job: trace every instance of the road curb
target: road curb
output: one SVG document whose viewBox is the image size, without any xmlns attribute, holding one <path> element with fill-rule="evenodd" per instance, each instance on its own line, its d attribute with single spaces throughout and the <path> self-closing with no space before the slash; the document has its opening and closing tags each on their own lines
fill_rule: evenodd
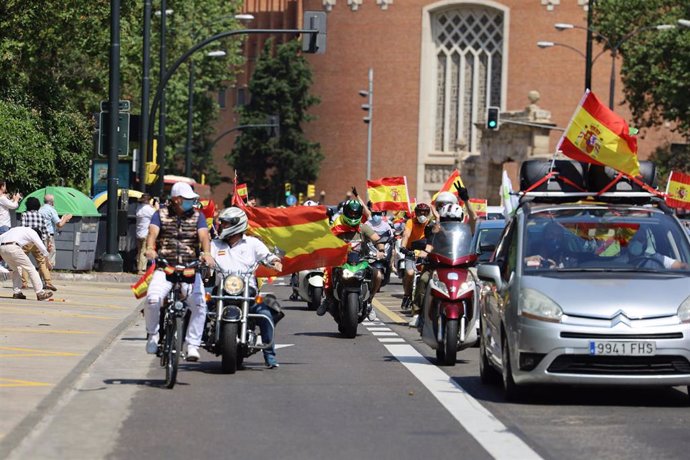
<svg viewBox="0 0 690 460">
<path fill-rule="evenodd" d="M 70 281 L 88 281 L 101 282 L 124 283 L 135 283 L 139 280 L 140 276 L 135 274 L 122 272 L 118 273 L 79 273 L 67 272 L 51 271 L 51 275 L 52 279 Z"/>
<path fill-rule="evenodd" d="M 7 458 L 24 440 L 44 417 L 48 413 L 56 407 L 63 396 L 72 389 L 75 383 L 82 375 L 114 341 L 120 334 L 134 323 L 140 314 L 143 303 L 142 301 L 135 309 L 116 326 L 93 348 L 75 366 L 36 407 L 16 426 L 6 435 L 0 443 L 0 459 Z"/>
</svg>

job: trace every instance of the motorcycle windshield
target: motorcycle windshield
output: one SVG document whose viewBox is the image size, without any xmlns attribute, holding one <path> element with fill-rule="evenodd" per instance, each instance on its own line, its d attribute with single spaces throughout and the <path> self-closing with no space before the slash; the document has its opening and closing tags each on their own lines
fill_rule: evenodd
<svg viewBox="0 0 690 460">
<path fill-rule="evenodd" d="M 440 225 L 440 230 L 434 234 L 431 243 L 433 247 L 431 254 L 450 260 L 456 260 L 462 257 L 472 254 L 471 247 L 472 235 L 470 225 L 460 222 L 442 222 Z"/>
</svg>

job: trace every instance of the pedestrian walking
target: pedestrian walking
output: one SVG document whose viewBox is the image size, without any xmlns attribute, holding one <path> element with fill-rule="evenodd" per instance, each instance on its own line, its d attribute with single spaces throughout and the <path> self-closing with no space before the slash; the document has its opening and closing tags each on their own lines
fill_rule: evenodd
<svg viewBox="0 0 690 460">
<path fill-rule="evenodd" d="M 136 227 L 137 249 L 137 270 L 139 275 L 143 275 L 146 271 L 147 260 L 146 255 L 146 241 L 152 216 L 158 210 L 159 206 L 157 202 L 151 203 L 151 196 L 147 193 L 143 193 L 139 200 L 140 206 L 136 213 Z"/>
<path fill-rule="evenodd" d="M 1 234 L 7 231 L 11 228 L 11 219 L 10 210 L 18 209 L 17 208 L 22 197 L 20 193 L 16 192 L 10 197 L 7 193 L 6 181 L 0 181 L 0 234 Z"/>
<path fill-rule="evenodd" d="M 0 236 L 0 256 L 8 265 L 12 270 L 13 292 L 13 299 L 27 299 L 21 289 L 22 282 L 19 270 L 27 271 L 31 280 L 34 289 L 36 293 L 37 300 L 41 301 L 49 298 L 53 295 L 52 291 L 43 289 L 43 284 L 37 271 L 24 251 L 23 247 L 30 244 L 36 245 L 45 258 L 49 255 L 48 251 L 41 239 L 41 237 L 36 230 L 28 227 L 15 227 L 10 229 Z M 52 265 L 47 261 L 48 268 L 52 268 Z"/>
<path fill-rule="evenodd" d="M 69 222 L 72 217 L 72 214 L 65 214 L 61 219 L 59 216 L 54 206 L 54 195 L 45 193 L 43 206 L 39 209 L 39 213 L 46 217 L 48 221 L 48 240 L 50 244 L 49 250 L 50 254 L 49 259 L 51 266 L 54 266 L 56 262 L 56 254 L 55 235 L 65 224 Z"/>
<path fill-rule="evenodd" d="M 42 236 L 42 240 L 50 254 L 51 248 L 51 243 L 49 238 L 48 219 L 43 215 L 38 212 L 41 206 L 39 199 L 35 197 L 28 197 L 26 200 L 26 212 L 22 213 L 21 220 L 21 226 L 33 228 Z M 46 259 L 37 246 L 33 244 L 29 244 L 23 248 L 27 254 L 33 255 L 38 265 L 38 269 L 45 288 L 55 292 L 57 289 L 52 283 L 51 273 L 46 263 Z M 22 271 L 22 288 L 28 287 L 29 275 L 27 271 Z"/>
</svg>

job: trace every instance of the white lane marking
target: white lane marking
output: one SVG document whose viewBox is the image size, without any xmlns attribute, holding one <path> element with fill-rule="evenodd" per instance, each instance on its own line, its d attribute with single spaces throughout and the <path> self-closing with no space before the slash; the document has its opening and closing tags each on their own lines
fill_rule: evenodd
<svg viewBox="0 0 690 460">
<path fill-rule="evenodd" d="M 391 331 L 391 329 L 390 328 L 381 326 L 382 327 L 367 327 L 368 330 L 373 332 L 374 331 Z"/>
<path fill-rule="evenodd" d="M 277 349 L 285 348 L 290 347 L 295 345 L 293 344 L 275 344 L 274 348 Z"/>
<path fill-rule="evenodd" d="M 497 459 L 542 459 L 539 455 L 513 433 L 475 399 L 445 373 L 427 360 L 409 344 L 392 344 L 383 346 L 407 368 L 439 401 L 462 426 L 467 432 L 475 438 L 490 455 Z"/>
<path fill-rule="evenodd" d="M 381 337 L 377 340 L 382 343 L 406 343 L 405 339 L 404 339 L 400 337 Z"/>
<path fill-rule="evenodd" d="M 372 335 L 379 337 L 392 336 L 397 336 L 399 335 L 395 332 L 391 331 L 386 332 L 384 331 L 374 331 L 373 330 Z"/>
</svg>

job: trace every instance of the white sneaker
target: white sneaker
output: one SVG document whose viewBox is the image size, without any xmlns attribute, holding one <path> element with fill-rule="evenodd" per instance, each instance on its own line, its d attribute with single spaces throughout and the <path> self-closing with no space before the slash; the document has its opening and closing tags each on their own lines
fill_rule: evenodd
<svg viewBox="0 0 690 460">
<path fill-rule="evenodd" d="M 158 350 L 158 346 L 159 334 L 157 333 L 155 334 L 150 334 L 146 345 L 146 350 L 148 354 L 156 354 Z"/>
<path fill-rule="evenodd" d="M 195 362 L 199 360 L 200 359 L 200 355 L 198 350 L 198 346 L 191 345 L 187 345 L 186 361 Z"/>
<path fill-rule="evenodd" d="M 409 327 L 417 327 L 418 325 L 419 315 L 417 314 L 413 316 L 411 320 L 408 324 Z"/>
<path fill-rule="evenodd" d="M 377 316 L 375 310 L 372 308 L 370 312 L 368 313 L 367 317 L 368 321 L 370 321 L 372 322 L 377 320 Z"/>
</svg>

